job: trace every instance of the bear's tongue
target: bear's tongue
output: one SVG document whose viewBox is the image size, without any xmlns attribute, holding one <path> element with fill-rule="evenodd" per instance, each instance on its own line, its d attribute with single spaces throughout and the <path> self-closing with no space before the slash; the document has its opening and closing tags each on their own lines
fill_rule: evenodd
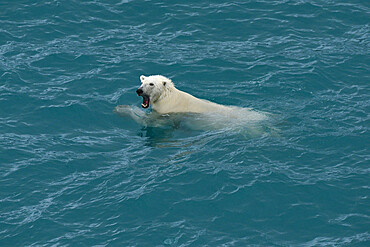
<svg viewBox="0 0 370 247">
<path fill-rule="evenodd" d="M 145 95 L 142 95 L 143 99 L 143 103 L 140 105 L 144 108 L 148 108 L 149 106 L 149 97 Z"/>
</svg>

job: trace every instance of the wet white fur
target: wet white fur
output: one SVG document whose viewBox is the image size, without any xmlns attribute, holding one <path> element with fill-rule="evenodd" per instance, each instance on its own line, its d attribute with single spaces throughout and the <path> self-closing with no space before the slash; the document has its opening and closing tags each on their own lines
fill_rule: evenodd
<svg viewBox="0 0 370 247">
<path fill-rule="evenodd" d="M 256 111 L 250 108 L 245 108 L 234 106 L 226 106 L 218 104 L 205 100 L 197 98 L 185 92 L 176 89 L 171 80 L 163 76 L 157 75 L 152 76 L 139 76 L 142 84 L 140 87 L 146 95 L 150 97 L 150 101 L 153 111 L 152 113 L 147 113 L 136 107 L 125 105 L 120 105 L 115 108 L 115 112 L 122 116 L 128 116 L 142 125 L 156 127 L 171 124 L 173 119 L 181 120 L 182 123 L 191 129 L 198 130 L 222 129 L 243 130 L 254 136 L 258 135 L 264 132 L 262 123 L 269 119 L 270 114 L 263 112 Z"/>
</svg>

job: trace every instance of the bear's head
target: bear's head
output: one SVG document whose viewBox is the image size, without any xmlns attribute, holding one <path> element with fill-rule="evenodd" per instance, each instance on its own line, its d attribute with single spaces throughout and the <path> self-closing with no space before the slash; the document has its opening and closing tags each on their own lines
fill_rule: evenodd
<svg viewBox="0 0 370 247">
<path fill-rule="evenodd" d="M 148 76 L 141 75 L 140 77 L 141 85 L 136 91 L 138 95 L 143 97 L 143 101 L 142 106 L 144 108 L 148 108 L 150 104 L 150 103 L 154 103 L 162 98 L 166 96 L 169 89 L 173 87 L 173 84 L 171 80 L 165 77 L 160 75 L 156 75 Z"/>
</svg>

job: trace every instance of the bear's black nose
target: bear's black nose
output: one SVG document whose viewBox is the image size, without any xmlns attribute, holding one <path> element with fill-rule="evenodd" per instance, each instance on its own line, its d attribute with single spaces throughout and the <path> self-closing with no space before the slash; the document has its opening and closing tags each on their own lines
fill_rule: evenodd
<svg viewBox="0 0 370 247">
<path fill-rule="evenodd" d="M 136 92 L 138 95 L 139 97 L 143 92 L 144 91 L 140 88 L 136 90 Z"/>
</svg>

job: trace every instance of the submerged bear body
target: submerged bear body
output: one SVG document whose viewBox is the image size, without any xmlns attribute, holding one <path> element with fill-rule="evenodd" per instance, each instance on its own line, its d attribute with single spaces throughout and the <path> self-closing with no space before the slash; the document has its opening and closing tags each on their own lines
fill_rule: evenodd
<svg viewBox="0 0 370 247">
<path fill-rule="evenodd" d="M 237 130 L 245 129 L 250 133 L 263 133 L 262 128 L 261 121 L 268 120 L 269 113 L 256 111 L 250 108 L 246 108 L 235 106 L 226 106 L 202 99 L 197 98 L 190 94 L 177 89 L 171 80 L 163 76 L 158 75 L 146 76 L 140 76 L 141 86 L 136 90 L 137 94 L 143 98 L 142 108 L 148 108 L 151 106 L 153 111 L 149 113 L 144 112 L 137 107 L 126 105 L 120 105 L 115 108 L 115 112 L 122 116 L 129 116 L 137 122 L 144 126 L 151 126 L 155 127 L 167 125 L 173 122 L 181 122 L 188 127 L 192 129 L 230 129 Z"/>
</svg>

